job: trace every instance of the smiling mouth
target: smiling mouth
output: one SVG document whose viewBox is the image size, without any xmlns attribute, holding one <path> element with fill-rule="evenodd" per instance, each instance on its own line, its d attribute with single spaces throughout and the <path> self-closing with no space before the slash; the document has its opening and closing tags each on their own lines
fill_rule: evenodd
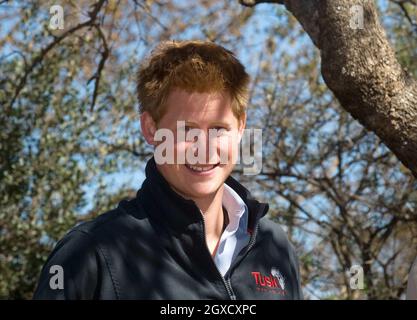
<svg viewBox="0 0 417 320">
<path fill-rule="evenodd" d="M 201 173 L 210 171 L 217 167 L 220 164 L 218 163 L 214 165 L 205 165 L 203 166 L 199 165 L 195 165 L 185 164 L 186 167 L 190 170 L 194 172 Z"/>
</svg>

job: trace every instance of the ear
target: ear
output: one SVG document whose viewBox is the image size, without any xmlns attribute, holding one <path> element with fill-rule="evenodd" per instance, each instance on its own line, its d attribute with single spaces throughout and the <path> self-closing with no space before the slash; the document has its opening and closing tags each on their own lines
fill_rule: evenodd
<svg viewBox="0 0 417 320">
<path fill-rule="evenodd" d="M 246 126 L 246 111 L 241 117 L 241 118 L 239 121 L 238 119 L 239 125 L 238 138 L 239 144 L 241 140 L 243 135 L 244 130 Z"/>
<path fill-rule="evenodd" d="M 145 139 L 148 143 L 152 145 L 156 145 L 156 143 L 154 140 L 155 133 L 157 129 L 156 124 L 149 112 L 145 111 L 140 116 L 140 120 L 143 136 L 144 134 Z"/>
</svg>

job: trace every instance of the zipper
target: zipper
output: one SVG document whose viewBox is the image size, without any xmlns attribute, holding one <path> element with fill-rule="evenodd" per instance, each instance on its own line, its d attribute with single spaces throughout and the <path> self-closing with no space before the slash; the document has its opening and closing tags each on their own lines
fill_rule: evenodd
<svg viewBox="0 0 417 320">
<path fill-rule="evenodd" d="M 256 223 L 255 229 L 252 235 L 247 249 L 245 253 L 242 258 L 242 259 L 239 260 L 239 262 L 244 258 L 253 246 L 254 246 L 256 237 L 259 227 L 259 219 Z"/>
<path fill-rule="evenodd" d="M 211 256 L 210 251 L 207 244 L 205 234 L 205 220 L 204 216 L 200 211 L 202 218 L 202 223 L 201 221 L 202 229 L 202 235 L 203 241 L 205 244 L 208 252 L 210 256 L 210 259 L 217 272 L 218 275 L 221 279 L 225 287 L 227 292 L 230 299 L 231 300 L 236 300 L 236 297 L 234 293 L 231 285 L 230 278 L 226 280 L 220 272 Z"/>
<path fill-rule="evenodd" d="M 203 214 L 200 209 L 200 211 L 202 218 L 202 237 L 207 249 L 207 251 L 209 254 L 212 262 L 214 266 L 226 289 L 230 299 L 232 300 L 236 300 L 236 296 L 231 285 L 231 281 L 230 277 L 227 277 L 227 279 L 222 275 L 214 262 L 213 258 L 211 256 L 210 251 L 207 244 L 205 236 L 205 219 Z M 255 228 L 253 233 L 251 236 L 249 243 L 245 252 L 241 257 L 240 259 L 235 261 L 230 267 L 228 271 L 226 273 L 227 276 L 233 268 L 244 259 L 244 258 L 255 244 L 256 237 L 259 227 L 259 219 L 258 221 L 257 219 Z"/>
<path fill-rule="evenodd" d="M 254 231 L 252 234 L 247 247 L 244 253 L 240 257 L 238 256 L 239 259 L 234 261 L 231 265 L 229 269 L 226 274 L 227 275 L 243 260 L 252 248 L 254 246 L 255 242 L 259 227 L 259 219 L 256 223 Z"/>
</svg>

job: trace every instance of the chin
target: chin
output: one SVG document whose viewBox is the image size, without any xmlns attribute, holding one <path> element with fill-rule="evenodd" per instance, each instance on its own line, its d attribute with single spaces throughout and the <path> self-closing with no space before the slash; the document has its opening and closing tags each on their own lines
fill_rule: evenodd
<svg viewBox="0 0 417 320">
<path fill-rule="evenodd" d="M 168 170 L 162 170 L 171 186 L 180 194 L 185 198 L 203 198 L 215 194 L 223 185 L 228 175 L 229 169 L 221 165 L 209 174 L 201 176 L 191 172 L 185 166 L 181 166 L 173 172 Z"/>
<path fill-rule="evenodd" d="M 224 182 L 218 181 L 217 182 L 209 183 L 208 182 L 202 183 L 187 184 L 185 190 L 187 190 L 186 194 L 192 197 L 198 198 L 203 197 L 205 197 L 213 194 L 217 192 Z"/>
</svg>

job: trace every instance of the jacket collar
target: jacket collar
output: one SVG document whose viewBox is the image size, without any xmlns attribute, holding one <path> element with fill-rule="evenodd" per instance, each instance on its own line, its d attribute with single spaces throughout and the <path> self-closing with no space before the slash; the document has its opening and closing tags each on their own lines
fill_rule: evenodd
<svg viewBox="0 0 417 320">
<path fill-rule="evenodd" d="M 150 217 L 155 219 L 180 233 L 186 229 L 193 228 L 194 224 L 202 222 L 202 216 L 199 209 L 193 200 L 186 199 L 173 190 L 157 168 L 154 157 L 147 162 L 145 170 L 146 178 L 137 194 L 136 200 L 143 205 Z M 266 214 L 269 208 L 268 203 L 262 203 L 252 198 L 250 192 L 230 175 L 224 182 L 240 196 L 248 208 L 249 213 L 248 220 L 248 231 L 252 232 L 258 220 Z"/>
</svg>

